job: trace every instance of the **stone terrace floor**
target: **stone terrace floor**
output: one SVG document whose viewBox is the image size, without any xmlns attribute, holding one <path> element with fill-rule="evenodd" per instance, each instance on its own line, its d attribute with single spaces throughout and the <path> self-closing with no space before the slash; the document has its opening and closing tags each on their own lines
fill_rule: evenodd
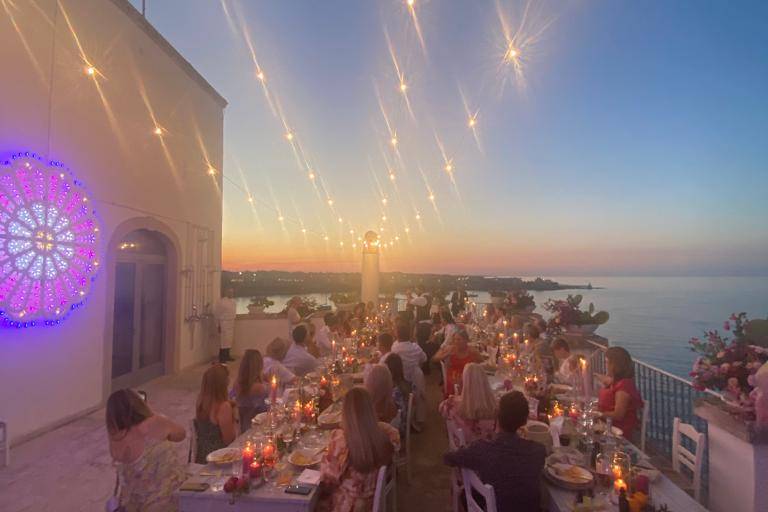
<svg viewBox="0 0 768 512">
<path fill-rule="evenodd" d="M 108 449 L 104 421 L 104 408 L 94 412 L 13 448 L 10 467 L 0 469 L 0 508 L 3 512 L 76 511 L 101 512 L 113 489 L 115 478 Z M 442 463 L 442 455 L 448 447 L 444 424 L 437 411 L 441 393 L 437 382 L 438 372 L 433 372 L 428 378 L 428 411 L 424 431 L 411 436 L 411 449 L 413 481 L 409 486 L 402 477 L 398 483 L 398 511 L 450 510 L 450 472 Z M 195 401 L 202 373 L 208 365 L 200 365 L 171 376 L 160 377 L 140 387 L 148 393 L 150 406 L 156 411 L 166 415 L 187 427 L 193 415 Z M 179 456 L 186 461 L 188 445 L 187 441 L 178 444 Z M 239 362 L 235 362 L 233 370 L 235 374 Z"/>
</svg>

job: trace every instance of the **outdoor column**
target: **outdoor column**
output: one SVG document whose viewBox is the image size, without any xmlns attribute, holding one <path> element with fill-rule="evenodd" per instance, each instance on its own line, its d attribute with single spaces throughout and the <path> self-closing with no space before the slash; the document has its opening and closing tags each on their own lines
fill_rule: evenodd
<svg viewBox="0 0 768 512">
<path fill-rule="evenodd" d="M 379 287 L 379 237 L 374 231 L 368 231 L 365 235 L 363 244 L 362 255 L 361 286 L 361 301 L 367 303 L 372 302 L 378 307 Z"/>
<path fill-rule="evenodd" d="M 754 424 L 742 421 L 730 415 L 724 408 L 724 404 L 715 397 L 697 400 L 694 411 L 696 415 L 707 421 L 708 425 L 709 475 L 709 499 L 708 508 L 713 512 L 748 512 L 768 510 L 768 431 L 755 429 Z"/>
</svg>

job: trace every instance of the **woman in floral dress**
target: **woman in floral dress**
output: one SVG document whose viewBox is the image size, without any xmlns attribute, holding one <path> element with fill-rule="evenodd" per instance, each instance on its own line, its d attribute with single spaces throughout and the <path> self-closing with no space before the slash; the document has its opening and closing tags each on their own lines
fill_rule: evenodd
<svg viewBox="0 0 768 512">
<path fill-rule="evenodd" d="M 380 467 L 392 463 L 393 455 L 400 449 L 400 438 L 397 430 L 388 424 L 378 421 L 369 393 L 363 388 L 355 387 L 349 391 L 345 397 L 342 411 L 341 428 L 332 433 L 327 452 L 321 463 L 321 496 L 318 506 L 318 511 L 349 512 L 360 512 L 372 510 L 377 474 Z"/>
<path fill-rule="evenodd" d="M 186 434 L 184 428 L 161 415 L 154 414 L 140 396 L 132 390 L 124 389 L 114 392 L 108 399 L 106 410 L 106 424 L 109 437 L 110 453 L 117 467 L 120 489 L 118 498 L 121 506 L 128 512 L 171 512 L 178 509 L 173 494 L 185 479 L 185 469 L 178 457 L 178 450 L 171 444 L 183 441 Z"/>
<path fill-rule="evenodd" d="M 476 363 L 468 363 L 464 369 L 462 379 L 463 383 L 461 396 L 452 395 L 442 402 L 439 407 L 439 411 L 444 418 L 453 422 L 456 428 L 461 428 L 467 445 L 479 439 L 489 440 L 493 438 L 496 428 L 497 402 L 481 365 Z"/>
</svg>

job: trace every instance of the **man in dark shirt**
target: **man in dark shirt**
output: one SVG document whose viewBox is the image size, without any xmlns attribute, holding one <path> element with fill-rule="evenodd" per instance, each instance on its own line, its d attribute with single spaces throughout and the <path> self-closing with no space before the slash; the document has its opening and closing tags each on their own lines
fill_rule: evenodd
<svg viewBox="0 0 768 512">
<path fill-rule="evenodd" d="M 499 401 L 498 422 L 500 430 L 492 441 L 480 440 L 466 447 L 445 454 L 444 460 L 447 465 L 473 469 L 482 481 L 493 486 L 499 512 L 538 512 L 540 508 L 540 479 L 545 463 L 545 448 L 541 444 L 520 438 L 515 432 L 526 423 L 529 412 L 527 399 L 518 390 L 503 395 Z"/>
</svg>

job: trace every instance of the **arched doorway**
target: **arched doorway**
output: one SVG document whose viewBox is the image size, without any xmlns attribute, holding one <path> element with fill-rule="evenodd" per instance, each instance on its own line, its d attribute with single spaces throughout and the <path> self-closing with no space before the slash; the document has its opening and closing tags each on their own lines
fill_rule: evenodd
<svg viewBox="0 0 768 512">
<path fill-rule="evenodd" d="M 167 300 L 169 283 L 169 257 L 167 253 L 167 241 L 161 233 L 144 229 L 137 229 L 120 238 L 115 248 L 114 259 L 114 300 L 112 326 L 111 389 L 133 387 L 164 374 L 166 370 L 166 356 L 169 349 L 169 335 L 167 327 L 167 318 L 170 313 Z"/>
</svg>

